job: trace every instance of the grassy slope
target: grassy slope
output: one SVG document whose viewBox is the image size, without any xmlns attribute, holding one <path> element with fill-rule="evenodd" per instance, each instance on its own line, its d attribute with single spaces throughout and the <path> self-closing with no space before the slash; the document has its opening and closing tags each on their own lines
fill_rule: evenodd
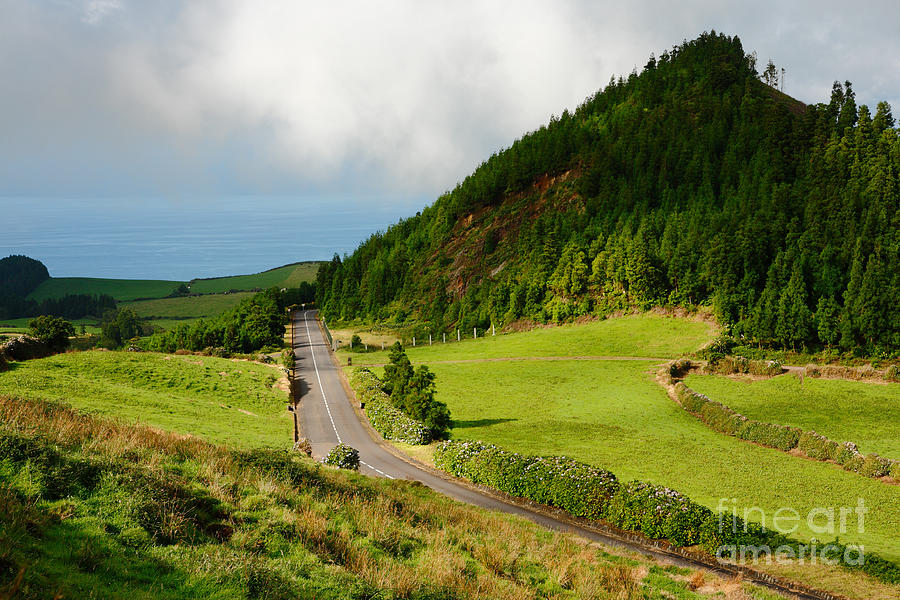
<svg viewBox="0 0 900 600">
<path fill-rule="evenodd" d="M 518 451 L 535 454 L 564 454 L 611 470 L 622 479 L 639 479 L 670 486 L 715 509 L 720 498 L 738 498 L 738 508 L 759 506 L 771 517 L 779 507 L 792 507 L 804 514 L 814 507 L 853 507 L 861 496 L 871 510 L 861 535 L 850 529 L 840 540 L 865 542 L 866 548 L 900 560 L 896 534 L 900 527 L 900 489 L 844 471 L 832 465 L 805 460 L 715 433 L 677 407 L 654 380 L 655 361 L 508 361 L 443 365 L 432 361 L 507 357 L 571 355 L 675 356 L 704 344 L 711 332 L 703 323 L 679 319 L 645 316 L 603 321 L 586 325 L 543 329 L 482 340 L 406 349 L 412 361 L 429 363 L 436 376 L 438 398 L 447 403 L 457 424 L 452 436 L 490 441 Z M 340 352 L 342 363 L 351 355 L 355 364 L 386 362 L 385 353 L 355 354 Z M 813 532 L 804 523 L 796 535 L 809 540 Z"/>
<path fill-rule="evenodd" d="M 140 298 L 162 298 L 172 293 L 183 282 L 162 280 L 140 280 L 67 277 L 63 278 L 50 278 L 39 285 L 28 297 L 39 302 L 44 299 L 61 297 L 67 294 L 109 294 L 118 301 L 128 301 Z"/>
<path fill-rule="evenodd" d="M 315 280 L 320 262 L 303 262 L 273 269 L 250 275 L 242 275 L 211 279 L 200 279 L 192 281 L 190 286 L 192 293 L 220 293 L 232 290 L 249 290 L 274 286 L 283 287 L 295 287 L 304 281 L 311 282 Z"/>
<path fill-rule="evenodd" d="M 77 408 L 103 415 L 122 417 L 131 422 L 142 422 L 172 431 L 200 435 L 214 442 L 232 444 L 238 447 L 284 446 L 290 443 L 293 424 L 285 409 L 287 394 L 271 387 L 282 374 L 274 367 L 247 362 L 196 356 L 173 356 L 151 353 L 90 351 L 64 354 L 43 359 L 11 364 L 11 370 L 0 374 L 0 395 L 66 402 Z"/>
<path fill-rule="evenodd" d="M 752 600 L 768 600 L 776 596 L 748 586 L 709 579 L 700 594 L 689 591 L 690 570 L 658 566 L 640 557 L 608 554 L 522 520 L 464 506 L 414 483 L 376 479 L 321 468 L 307 459 L 283 452 L 240 453 L 145 428 L 117 426 L 71 412 L 0 397 L 0 555 L 0 589 L 6 590 L 24 565 L 24 576 L 15 598 L 67 597 L 224 599 L 229 598 L 511 598 L 634 598 L 695 600 L 744 589 Z"/>
<path fill-rule="evenodd" d="M 717 376 L 690 375 L 686 381 L 687 385 L 751 418 L 815 431 L 837 441 L 851 441 L 857 443 L 863 453 L 875 452 L 888 457 L 900 459 L 900 385 L 890 384 L 886 385 L 849 381 L 806 378 L 801 388 L 799 378 L 789 375 L 758 381 L 740 380 Z"/>
<path fill-rule="evenodd" d="M 422 345 L 406 348 L 413 362 L 427 362 L 441 360 L 464 360 L 472 358 L 545 357 L 556 356 L 616 356 L 673 358 L 692 351 L 707 341 L 713 334 L 712 326 L 700 321 L 651 315 L 636 315 L 584 324 L 535 329 L 522 333 L 483 337 L 477 340 L 451 341 L 446 344 Z M 339 353 L 345 363 L 347 356 L 352 356 L 354 364 L 375 364 L 387 362 L 387 352 L 380 351 L 366 354 Z"/>
<path fill-rule="evenodd" d="M 208 294 L 175 298 L 163 298 L 122 303 L 121 306 L 133 309 L 139 316 L 146 317 L 179 318 L 197 318 L 213 316 L 217 315 L 236 306 L 242 299 L 252 296 L 255 292 L 237 292 L 226 294 Z"/>
</svg>

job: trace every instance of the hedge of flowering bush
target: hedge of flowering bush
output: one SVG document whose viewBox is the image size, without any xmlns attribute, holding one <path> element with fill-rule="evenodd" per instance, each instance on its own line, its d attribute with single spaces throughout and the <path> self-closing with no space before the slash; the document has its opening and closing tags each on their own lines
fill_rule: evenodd
<svg viewBox="0 0 900 600">
<path fill-rule="evenodd" d="M 360 461 L 358 450 L 344 444 L 337 444 L 323 460 L 324 464 L 350 470 L 358 470 Z"/>
<path fill-rule="evenodd" d="M 450 473 L 513 495 L 529 499 L 539 503 L 557 507 L 575 516 L 593 519 L 602 518 L 605 510 L 618 487 L 617 479 L 611 472 L 564 457 L 535 457 L 508 451 L 492 444 L 474 441 L 449 441 L 439 444 L 434 455 L 435 466 Z"/>
<path fill-rule="evenodd" d="M 415 445 L 424 445 L 431 442 L 431 434 L 429 428 L 424 424 L 409 417 L 391 404 L 390 397 L 381 389 L 381 381 L 372 372 L 365 368 L 356 368 L 348 379 L 360 402 L 364 404 L 366 413 L 373 428 L 377 431 L 386 439 L 396 440 Z"/>
<path fill-rule="evenodd" d="M 761 422 L 749 419 L 728 407 L 690 389 L 682 381 L 675 385 L 676 395 L 682 407 L 697 416 L 712 429 L 722 433 L 785 451 L 797 448 L 811 458 L 824 461 L 830 460 L 839 464 L 846 470 L 855 472 L 868 477 L 881 477 L 889 475 L 896 479 L 900 473 L 900 461 L 882 457 L 875 454 L 863 455 L 852 442 L 838 443 L 814 432 L 786 426 Z"/>
<path fill-rule="evenodd" d="M 675 490 L 639 481 L 620 483 L 611 472 L 564 457 L 538 457 L 523 455 L 481 441 L 445 441 L 438 445 L 434 454 L 434 466 L 451 474 L 513 495 L 558 508 L 578 517 L 605 521 L 623 530 L 639 532 L 652 539 L 665 539 L 677 546 L 699 546 L 713 554 L 723 547 L 738 546 L 768 547 L 773 550 L 782 546 L 790 548 L 798 555 L 801 543 L 755 523 L 746 523 L 736 515 L 717 513 L 693 501 Z M 900 566 L 868 552 L 862 565 L 845 562 L 844 546 L 835 540 L 832 555 L 849 568 L 859 569 L 883 581 L 891 583 L 900 582 Z"/>
</svg>

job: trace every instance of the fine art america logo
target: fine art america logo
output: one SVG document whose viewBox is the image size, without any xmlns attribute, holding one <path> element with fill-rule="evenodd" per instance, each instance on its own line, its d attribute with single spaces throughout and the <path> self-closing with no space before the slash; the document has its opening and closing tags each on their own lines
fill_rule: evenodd
<svg viewBox="0 0 900 600">
<path fill-rule="evenodd" d="M 719 533 L 748 533 L 751 518 L 761 524 L 765 529 L 787 536 L 794 534 L 803 523 L 813 533 L 827 539 L 835 539 L 848 532 L 865 533 L 865 514 L 869 512 L 863 498 L 858 498 L 856 507 L 814 507 L 804 515 L 791 507 L 781 507 L 771 515 L 759 507 L 744 508 L 742 515 L 738 514 L 737 499 L 721 498 L 717 506 L 719 517 Z M 862 545 L 847 545 L 834 542 L 819 545 L 815 539 L 810 543 L 786 543 L 778 546 L 743 544 L 722 545 L 717 549 L 716 558 L 721 562 L 742 562 L 788 564 L 796 561 L 800 564 L 857 565 L 864 564 L 864 549 Z"/>
</svg>

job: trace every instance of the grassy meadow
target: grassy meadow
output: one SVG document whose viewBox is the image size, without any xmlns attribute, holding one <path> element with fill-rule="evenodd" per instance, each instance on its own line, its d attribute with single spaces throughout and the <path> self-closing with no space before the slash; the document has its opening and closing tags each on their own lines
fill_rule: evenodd
<svg viewBox="0 0 900 600">
<path fill-rule="evenodd" d="M 0 398 L 0 568 L 0 589 L 7 598 L 118 598 L 136 600 L 163 598 L 231 599 L 472 598 L 510 599 L 555 598 L 681 599 L 736 597 L 752 600 L 772 600 L 779 596 L 752 586 L 653 562 L 635 554 L 611 553 L 519 519 L 460 504 L 415 483 L 371 478 L 321 467 L 293 452 L 267 450 L 237 451 L 189 437 L 103 420 L 51 404 Z"/>
<path fill-rule="evenodd" d="M 196 279 L 190 282 L 191 293 L 207 294 L 228 292 L 234 290 L 252 290 L 258 288 L 262 289 L 274 286 L 280 287 L 297 287 L 302 281 L 311 282 L 315 281 L 320 262 L 301 262 L 272 269 L 255 274 L 206 279 Z"/>
<path fill-rule="evenodd" d="M 853 507 L 861 496 L 870 509 L 863 532 L 850 531 L 840 535 L 841 541 L 863 543 L 867 549 L 900 560 L 897 532 L 900 528 L 900 488 L 847 472 L 834 465 L 810 461 L 713 432 L 675 404 L 654 379 L 659 360 L 615 360 L 615 355 L 634 357 L 673 357 L 701 346 L 713 333 L 705 324 L 682 319 L 642 316 L 500 336 L 494 338 L 428 347 L 406 348 L 412 361 L 427 364 L 436 375 L 437 397 L 448 405 L 454 420 L 453 438 L 486 440 L 516 451 L 540 455 L 566 455 L 613 471 L 620 480 L 638 479 L 671 487 L 714 509 L 722 498 L 735 498 L 740 515 L 744 508 L 759 507 L 770 520 L 780 507 L 792 507 L 802 515 L 817 507 Z M 504 357 L 605 356 L 600 360 L 493 360 Z M 352 356 L 354 364 L 386 362 L 386 353 L 353 354 L 342 352 L 341 356 Z M 801 539 L 821 538 L 804 521 L 795 535 Z M 441 363 L 445 360 L 465 360 L 482 362 Z M 761 520 L 755 511 L 751 520 Z"/>
<path fill-rule="evenodd" d="M 589 356 L 674 358 L 693 351 L 714 336 L 714 328 L 707 323 L 697 320 L 642 314 L 591 322 L 584 324 L 539 328 L 520 333 L 481 337 L 457 342 L 448 333 L 448 342 L 443 344 L 440 337 L 435 338 L 433 345 L 427 346 L 428 340 L 417 340 L 417 346 L 405 348 L 412 362 L 428 363 L 435 361 L 526 357 Z M 346 356 L 352 356 L 355 365 L 387 363 L 388 352 L 353 353 L 342 350 L 339 355 L 346 362 Z"/>
<path fill-rule="evenodd" d="M 41 283 L 27 298 L 37 301 L 52 298 L 57 298 L 70 294 L 106 294 L 111 296 L 118 302 L 125 302 L 143 298 L 163 298 L 174 292 L 179 285 L 186 282 L 163 280 L 141 280 L 71 277 L 51 278 Z"/>
<path fill-rule="evenodd" d="M 140 317 L 151 318 L 197 318 L 214 316 L 235 307 L 243 299 L 253 296 L 255 292 L 237 292 L 235 293 L 211 294 L 170 298 L 153 299 L 120 303 L 120 307 L 133 309 Z"/>
<path fill-rule="evenodd" d="M 249 362 L 189 355 L 172 355 L 115 351 L 88 351 L 62 354 L 46 358 L 11 364 L 9 370 L 0 374 L 0 395 L 65 403 L 83 411 L 147 424 L 178 433 L 199 435 L 215 443 L 226 443 L 239 448 L 267 446 L 288 447 L 292 441 L 293 421 L 286 409 L 287 393 L 273 387 L 282 374 L 276 367 Z"/>
<path fill-rule="evenodd" d="M 900 459 L 900 385 L 824 379 L 807 378 L 801 383 L 795 375 L 785 375 L 758 381 L 720 376 L 690 374 L 685 382 L 689 387 L 753 419 L 812 430 L 837 441 L 851 441 L 857 444 L 862 453 L 874 452 L 886 457 Z"/>
</svg>

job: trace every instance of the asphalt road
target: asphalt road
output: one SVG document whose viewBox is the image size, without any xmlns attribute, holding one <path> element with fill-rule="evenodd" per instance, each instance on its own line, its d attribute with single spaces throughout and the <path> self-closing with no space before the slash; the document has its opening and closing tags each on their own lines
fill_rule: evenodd
<svg viewBox="0 0 900 600">
<path fill-rule="evenodd" d="M 671 563 L 718 572 L 727 577 L 736 573 L 713 563 L 700 562 L 663 551 L 657 551 L 629 541 L 612 537 L 547 513 L 532 510 L 525 506 L 507 502 L 500 498 L 419 467 L 393 453 L 375 439 L 369 429 L 362 424 L 341 382 L 341 375 L 329 351 L 328 345 L 315 318 L 315 310 L 293 312 L 294 350 L 296 358 L 295 376 L 301 380 L 300 388 L 302 394 L 299 410 L 302 435 L 310 440 L 315 458 L 320 459 L 340 442 L 359 450 L 361 463 L 360 471 L 365 474 L 393 479 L 405 479 L 418 481 L 438 492 L 468 504 L 521 516 L 549 529 L 572 533 L 589 540 L 627 549 Z M 746 579 L 797 598 L 814 599 L 823 597 L 815 593 L 806 593 L 744 574 Z"/>
<path fill-rule="evenodd" d="M 302 397 L 299 408 L 302 435 L 310 440 L 315 458 L 319 459 L 338 443 L 343 443 L 359 450 L 361 463 L 360 472 L 365 474 L 396 479 L 416 480 L 441 493 L 469 504 L 523 516 L 546 527 L 561 531 L 569 531 L 588 538 L 616 545 L 625 545 L 586 529 L 577 528 L 551 517 L 502 500 L 420 468 L 395 455 L 374 440 L 368 429 L 361 423 L 341 382 L 338 369 L 331 357 L 327 343 L 315 319 L 315 310 L 294 312 L 294 338 L 296 362 L 296 375 L 301 381 Z"/>
</svg>

